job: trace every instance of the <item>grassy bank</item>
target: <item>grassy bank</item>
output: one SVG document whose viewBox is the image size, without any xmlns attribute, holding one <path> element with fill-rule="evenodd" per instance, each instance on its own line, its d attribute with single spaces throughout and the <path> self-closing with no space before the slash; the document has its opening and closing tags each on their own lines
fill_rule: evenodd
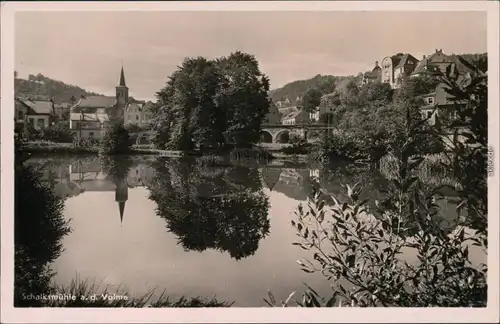
<svg viewBox="0 0 500 324">
<path fill-rule="evenodd" d="M 138 308 L 151 307 L 155 308 L 172 307 L 178 308 L 191 307 L 231 307 L 235 302 L 219 301 L 215 297 L 211 298 L 194 297 L 190 298 L 184 297 L 172 298 L 166 295 L 166 290 L 159 294 L 156 293 L 156 289 L 153 289 L 141 296 L 135 297 L 130 295 L 119 287 L 111 290 L 110 286 L 102 287 L 94 281 L 93 283 L 86 280 L 73 279 L 69 285 L 56 285 L 50 288 L 47 294 L 51 296 L 51 299 L 41 301 L 38 303 L 30 303 L 30 306 L 49 307 L 105 307 L 110 308 L 119 307 Z M 15 305 L 18 307 L 24 307 L 22 302 Z"/>
</svg>

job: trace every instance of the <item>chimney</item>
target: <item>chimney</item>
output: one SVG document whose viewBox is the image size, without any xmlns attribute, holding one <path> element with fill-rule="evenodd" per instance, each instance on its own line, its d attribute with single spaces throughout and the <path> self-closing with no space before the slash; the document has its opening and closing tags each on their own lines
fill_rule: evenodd
<svg viewBox="0 0 500 324">
<path fill-rule="evenodd" d="M 379 62 L 377 61 L 375 61 L 375 67 L 378 67 L 379 66 Z"/>
<path fill-rule="evenodd" d="M 423 55 L 423 60 L 427 59 L 426 58 L 426 55 Z"/>
</svg>

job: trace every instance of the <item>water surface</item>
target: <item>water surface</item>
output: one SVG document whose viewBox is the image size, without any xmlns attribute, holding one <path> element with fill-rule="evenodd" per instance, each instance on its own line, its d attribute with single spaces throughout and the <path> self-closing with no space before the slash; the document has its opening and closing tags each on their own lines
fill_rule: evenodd
<svg viewBox="0 0 500 324">
<path fill-rule="evenodd" d="M 278 299 L 284 299 L 293 291 L 301 292 L 305 281 L 323 295 L 331 292 L 328 283 L 321 275 L 302 272 L 296 260 L 311 256 L 309 252 L 291 244 L 299 238 L 291 224 L 297 204 L 305 202 L 313 187 L 313 178 L 319 178 L 323 191 L 342 201 L 346 199 L 340 184 L 360 182 L 366 189 L 363 194 L 372 200 L 381 198 L 380 190 L 388 184 L 377 172 L 356 170 L 349 166 L 340 166 L 327 170 L 315 165 L 278 161 L 266 165 L 250 161 L 222 166 L 209 166 L 204 159 L 179 160 L 147 157 L 116 157 L 103 160 L 96 157 L 71 158 L 67 157 L 33 158 L 28 163 L 42 167 L 44 181 L 54 181 L 56 193 L 65 199 L 65 217 L 70 220 L 72 232 L 63 239 L 64 253 L 51 265 L 57 273 L 55 283 L 66 285 L 77 277 L 122 289 L 137 297 L 155 287 L 173 297 L 216 297 L 220 300 L 235 301 L 235 306 L 265 306 L 263 299 L 271 289 Z M 453 218 L 451 208 L 442 217 Z M 453 205 L 453 198 L 443 203 Z"/>
</svg>

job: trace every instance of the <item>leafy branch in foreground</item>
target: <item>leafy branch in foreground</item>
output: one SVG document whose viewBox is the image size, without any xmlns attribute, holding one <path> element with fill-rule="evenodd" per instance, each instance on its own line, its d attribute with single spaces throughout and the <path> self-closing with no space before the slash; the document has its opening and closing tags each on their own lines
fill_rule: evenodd
<svg viewBox="0 0 500 324">
<path fill-rule="evenodd" d="M 445 152 L 459 184 L 461 201 L 457 207 L 457 224 L 449 234 L 437 220 L 436 216 L 440 208 L 436 201 L 440 198 L 436 188 L 425 186 L 412 170 L 417 169 L 424 159 L 417 150 L 418 140 L 423 130 L 431 132 L 428 127 L 421 127 L 424 121 L 414 121 L 411 109 L 407 107 L 406 127 L 401 147 L 393 147 L 392 154 L 396 163 L 396 174 L 389 184 L 385 201 L 375 202 L 378 210 L 369 210 L 367 201 L 359 201 L 361 189 L 356 185 L 346 187 L 348 202 L 342 203 L 332 196 L 333 206 L 327 208 L 318 187 L 308 202 L 307 210 L 300 204 L 296 213 L 297 217 L 291 224 L 296 228 L 300 241 L 293 244 L 313 253 L 313 262 L 306 260 L 298 261 L 303 271 L 310 273 L 320 272 L 330 281 L 333 291 L 331 298 L 326 302 L 308 286 L 302 302 L 294 301 L 300 306 L 310 307 L 335 306 L 337 302 L 359 307 L 381 306 L 424 307 L 485 307 L 487 303 L 487 265 L 472 261 L 469 253 L 474 250 L 487 254 L 487 189 L 486 185 L 487 127 L 487 78 L 480 71 L 464 84 L 458 84 L 449 72 L 441 79 L 456 102 L 459 118 L 444 128 L 453 130 L 451 150 Z M 446 132 L 436 129 L 431 135 L 438 135 L 444 143 L 448 137 Z M 466 209 L 468 216 L 464 222 L 458 217 L 462 209 Z M 273 306 L 277 304 L 271 294 L 268 304 Z M 291 301 L 290 296 L 282 305 L 287 306 Z"/>
</svg>

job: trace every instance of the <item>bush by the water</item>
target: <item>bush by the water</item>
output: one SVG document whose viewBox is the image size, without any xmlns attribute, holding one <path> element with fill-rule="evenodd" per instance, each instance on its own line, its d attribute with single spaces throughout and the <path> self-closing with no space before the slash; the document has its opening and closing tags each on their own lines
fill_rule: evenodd
<svg viewBox="0 0 500 324">
<path fill-rule="evenodd" d="M 121 124 L 114 124 L 106 133 L 102 141 L 101 146 L 101 152 L 104 154 L 125 154 L 130 153 L 132 142 L 127 129 Z"/>
</svg>

